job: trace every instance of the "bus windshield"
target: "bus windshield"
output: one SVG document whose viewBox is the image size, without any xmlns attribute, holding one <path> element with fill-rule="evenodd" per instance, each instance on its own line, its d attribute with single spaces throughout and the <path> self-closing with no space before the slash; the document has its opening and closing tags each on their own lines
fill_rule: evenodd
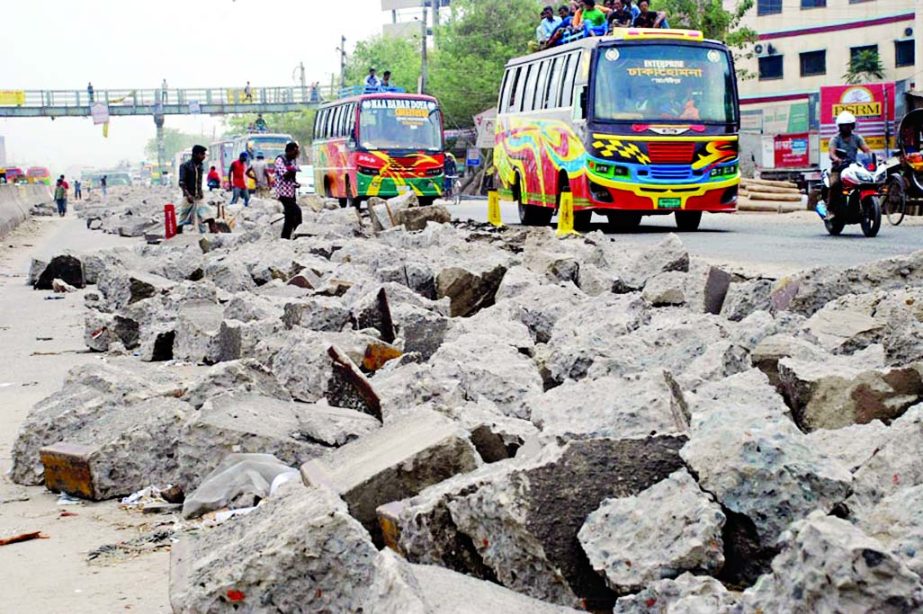
<svg viewBox="0 0 923 614">
<path fill-rule="evenodd" d="M 737 122 L 737 106 L 734 99 L 734 79 L 727 52 L 710 47 L 663 43 L 614 46 L 599 49 L 595 75 L 594 111 L 596 120 L 609 121 L 673 121 L 730 124 Z"/>
<path fill-rule="evenodd" d="M 436 103 L 431 100 L 403 99 L 368 99 L 361 102 L 359 135 L 361 148 L 369 150 L 407 149 L 416 150 L 441 151 L 443 146 L 441 113 Z"/>
<path fill-rule="evenodd" d="M 273 160 L 280 155 L 284 154 L 285 148 L 288 142 L 293 141 L 289 135 L 278 137 L 264 137 L 252 136 L 248 138 L 247 148 L 248 152 L 253 160 L 258 152 L 262 152 L 266 160 Z"/>
</svg>

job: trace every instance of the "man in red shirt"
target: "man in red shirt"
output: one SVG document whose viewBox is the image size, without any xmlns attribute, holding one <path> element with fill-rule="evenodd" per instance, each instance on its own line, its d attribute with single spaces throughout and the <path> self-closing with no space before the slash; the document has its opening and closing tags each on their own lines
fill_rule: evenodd
<svg viewBox="0 0 923 614">
<path fill-rule="evenodd" d="M 252 169 L 247 163 L 249 155 L 245 152 L 242 152 L 237 160 L 230 165 L 228 179 L 233 191 L 232 199 L 229 204 L 232 205 L 237 203 L 239 198 L 243 198 L 245 208 L 249 206 L 250 194 L 247 185 L 247 177 L 256 179 Z"/>
</svg>

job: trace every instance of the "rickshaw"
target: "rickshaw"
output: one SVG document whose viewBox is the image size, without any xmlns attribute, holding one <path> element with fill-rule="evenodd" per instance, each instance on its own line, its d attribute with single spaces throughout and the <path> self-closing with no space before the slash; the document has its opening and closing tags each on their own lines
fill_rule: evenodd
<svg viewBox="0 0 923 614">
<path fill-rule="evenodd" d="M 923 109 L 915 109 L 906 114 L 900 123 L 898 134 L 898 154 L 897 163 L 888 171 L 889 175 L 884 188 L 884 208 L 890 223 L 894 225 L 900 224 L 906 212 L 908 200 L 923 199 Z"/>
</svg>

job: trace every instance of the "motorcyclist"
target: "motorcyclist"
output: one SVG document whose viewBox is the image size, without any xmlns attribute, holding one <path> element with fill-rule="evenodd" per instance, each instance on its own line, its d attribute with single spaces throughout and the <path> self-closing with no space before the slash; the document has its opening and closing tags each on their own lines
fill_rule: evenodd
<svg viewBox="0 0 923 614">
<path fill-rule="evenodd" d="M 844 110 L 836 117 L 836 124 L 838 128 L 838 134 L 831 139 L 829 145 L 829 156 L 832 162 L 832 166 L 830 174 L 830 202 L 838 204 L 842 191 L 840 180 L 841 171 L 856 160 L 859 149 L 869 155 L 871 151 L 862 136 L 855 133 L 856 118 L 851 112 Z M 833 207 L 828 210 L 827 219 L 833 219 Z"/>
</svg>

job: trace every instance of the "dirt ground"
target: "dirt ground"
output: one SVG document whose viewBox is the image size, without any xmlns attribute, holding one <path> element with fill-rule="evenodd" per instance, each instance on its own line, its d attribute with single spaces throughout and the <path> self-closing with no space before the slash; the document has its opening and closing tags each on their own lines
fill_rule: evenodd
<svg viewBox="0 0 923 614">
<path fill-rule="evenodd" d="M 45 612 L 79 613 L 140 612 L 169 612 L 168 591 L 169 541 L 154 544 L 140 543 L 92 558 L 91 552 L 101 547 L 131 540 L 156 530 L 161 524 L 173 525 L 172 515 L 146 515 L 120 508 L 116 502 L 59 505 L 58 496 L 41 487 L 22 487 L 11 482 L 7 476 L 11 463 L 11 449 L 21 423 L 34 403 L 59 389 L 69 368 L 104 358 L 87 352 L 83 340 L 83 292 L 64 295 L 33 291 L 25 282 L 31 257 L 47 257 L 66 249 L 82 252 L 136 242 L 87 230 L 81 220 L 72 218 L 33 218 L 0 242 L 0 471 L 0 538 L 38 530 L 48 537 L 0 547 L 0 570 L 5 592 L 0 611 L 11 614 Z M 52 296 L 65 298 L 46 301 Z"/>
</svg>

